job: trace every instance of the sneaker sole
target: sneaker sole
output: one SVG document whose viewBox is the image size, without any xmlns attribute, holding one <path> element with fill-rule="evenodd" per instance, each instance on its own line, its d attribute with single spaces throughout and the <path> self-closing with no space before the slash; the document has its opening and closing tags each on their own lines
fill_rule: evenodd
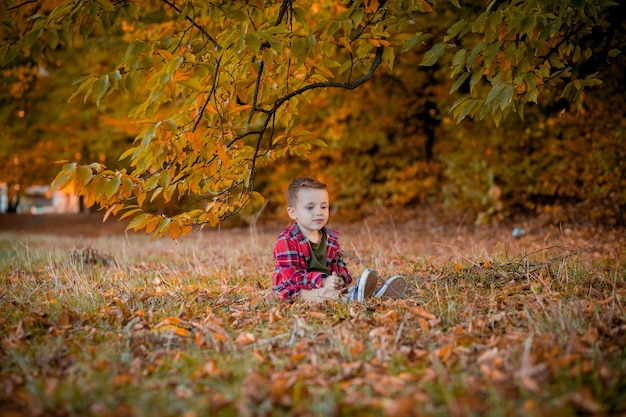
<svg viewBox="0 0 626 417">
<path fill-rule="evenodd" d="M 386 289 L 380 297 L 382 299 L 388 299 L 397 300 L 403 297 L 405 291 L 407 287 L 407 283 L 406 279 L 402 276 L 394 276 L 387 281 L 386 285 Z"/>
<path fill-rule="evenodd" d="M 363 291 L 358 293 L 357 298 L 358 301 L 363 302 L 367 298 L 371 297 L 375 291 L 377 286 L 377 281 L 378 279 L 374 271 L 370 269 L 366 269 L 359 280 L 359 289 L 363 288 Z M 365 283 L 362 283 L 364 279 Z M 363 287 L 360 286 L 363 285 Z"/>
</svg>

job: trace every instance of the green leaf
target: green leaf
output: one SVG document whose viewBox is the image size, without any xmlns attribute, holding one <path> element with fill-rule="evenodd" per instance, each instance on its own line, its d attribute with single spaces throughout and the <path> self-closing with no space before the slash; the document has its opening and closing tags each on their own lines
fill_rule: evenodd
<svg viewBox="0 0 626 417">
<path fill-rule="evenodd" d="M 102 9 L 107 12 L 114 12 L 115 10 L 115 6 L 108 0 L 95 0 Z"/>
<path fill-rule="evenodd" d="M 608 55 L 609 58 L 614 58 L 621 54 L 622 53 L 621 50 L 617 49 L 614 48 L 614 49 L 609 50 Z"/>
<path fill-rule="evenodd" d="M 83 165 L 76 169 L 76 189 L 79 190 L 81 189 L 89 183 L 93 177 L 93 172 L 91 168 L 87 166 Z"/>
<path fill-rule="evenodd" d="M 483 54 L 484 58 L 484 63 L 485 67 L 489 67 L 497 55 L 497 54 L 501 47 L 502 43 L 501 41 L 492 44 L 488 46 L 485 50 Z"/>
<path fill-rule="evenodd" d="M 431 66 L 435 64 L 443 54 L 445 50 L 445 44 L 441 43 L 437 43 L 439 44 L 434 45 L 432 49 L 431 49 L 425 53 L 420 66 Z"/>
<path fill-rule="evenodd" d="M 141 148 L 136 147 L 132 147 L 123 152 L 122 154 L 119 158 L 118 161 L 120 161 L 128 157 L 136 152 L 136 151 Z"/>
<path fill-rule="evenodd" d="M 133 218 L 129 224 L 128 223 L 127 229 L 133 229 L 137 230 L 141 229 L 145 225 L 152 215 L 148 213 L 143 213 Z"/>
<path fill-rule="evenodd" d="M 498 98 L 498 102 L 497 103 L 500 109 L 504 111 L 505 110 L 511 105 L 514 91 L 513 86 L 509 85 L 506 85 L 504 89 L 502 91 Z"/>
<path fill-rule="evenodd" d="M 52 189 L 61 190 L 65 188 L 70 185 L 74 178 L 75 172 L 68 172 L 64 170 L 59 172 L 55 178 L 51 185 Z"/>
<path fill-rule="evenodd" d="M 444 42 L 446 42 L 455 38 L 460 33 L 467 28 L 469 24 L 468 22 L 464 20 L 460 20 L 454 24 L 449 28 L 447 32 L 447 36 L 444 37 Z"/>
<path fill-rule="evenodd" d="M 500 84 L 495 86 L 494 86 L 490 91 L 485 101 L 485 105 L 488 105 L 501 93 L 505 86 L 504 84 Z"/>
<path fill-rule="evenodd" d="M 476 59 L 481 52 L 483 48 L 487 45 L 487 43 L 483 41 L 478 44 L 472 51 L 467 62 L 467 66 L 468 70 L 472 68 Z"/>
<path fill-rule="evenodd" d="M 40 27 L 36 27 L 30 31 L 26 34 L 23 40 L 23 44 L 26 49 L 29 49 L 34 43 L 37 40 L 43 35 L 44 30 Z"/>
<path fill-rule="evenodd" d="M 382 62 L 392 71 L 393 67 L 395 56 L 393 48 L 385 47 L 383 51 Z"/>
<path fill-rule="evenodd" d="M 456 101 L 451 110 L 459 124 L 463 119 L 469 115 L 473 114 L 474 108 L 479 107 L 482 100 L 476 99 L 463 98 Z"/>
<path fill-rule="evenodd" d="M 133 3 L 127 2 L 123 5 L 123 9 L 126 13 L 126 14 L 129 18 L 137 20 L 139 18 L 137 5 Z"/>
<path fill-rule="evenodd" d="M 163 170 L 159 176 L 158 184 L 162 187 L 165 188 L 169 187 L 171 178 L 171 172 L 168 170 Z"/>
<path fill-rule="evenodd" d="M 120 177 L 118 176 L 117 176 L 113 178 L 106 182 L 102 190 L 106 198 L 109 199 L 117 192 L 121 183 Z"/>
<path fill-rule="evenodd" d="M 536 27 L 537 23 L 537 21 L 536 16 L 532 15 L 531 15 L 524 17 L 521 23 L 521 33 L 525 34 L 530 38 L 532 38 L 532 35 Z"/>
<path fill-rule="evenodd" d="M 471 74 L 470 72 L 466 72 L 457 78 L 457 79 L 453 84 L 449 92 L 451 94 L 455 92 L 465 82 L 470 75 Z"/>
<path fill-rule="evenodd" d="M 418 33 L 413 34 L 406 43 L 403 48 L 401 52 L 403 53 L 408 51 L 412 49 L 421 44 L 432 37 L 432 35 L 430 34 L 426 34 L 422 32 L 418 32 Z"/>
<path fill-rule="evenodd" d="M 110 83 L 108 74 L 93 82 L 93 88 L 92 95 L 97 105 L 99 106 L 100 101 L 106 94 L 109 88 Z"/>
<path fill-rule="evenodd" d="M 467 53 L 467 49 L 459 49 L 455 54 L 452 60 L 451 65 L 451 76 L 453 77 L 463 70 Z"/>
</svg>

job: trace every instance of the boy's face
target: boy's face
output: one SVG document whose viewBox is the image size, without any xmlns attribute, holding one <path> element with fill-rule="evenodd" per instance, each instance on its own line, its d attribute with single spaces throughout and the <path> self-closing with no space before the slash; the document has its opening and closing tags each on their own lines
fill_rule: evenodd
<svg viewBox="0 0 626 417">
<path fill-rule="evenodd" d="M 303 188 L 298 191 L 296 202 L 293 207 L 288 207 L 288 213 L 291 218 L 297 222 L 300 228 L 307 237 L 312 232 L 317 232 L 326 225 L 329 217 L 329 196 L 328 191 L 324 189 Z"/>
</svg>

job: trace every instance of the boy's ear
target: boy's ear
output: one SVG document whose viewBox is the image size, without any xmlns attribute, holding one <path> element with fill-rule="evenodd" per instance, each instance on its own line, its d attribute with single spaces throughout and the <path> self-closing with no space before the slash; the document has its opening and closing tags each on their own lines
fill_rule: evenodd
<svg viewBox="0 0 626 417">
<path fill-rule="evenodd" d="M 289 216 L 292 220 L 296 220 L 296 212 L 294 208 L 290 207 L 288 207 L 287 210 L 287 212 Z"/>
</svg>

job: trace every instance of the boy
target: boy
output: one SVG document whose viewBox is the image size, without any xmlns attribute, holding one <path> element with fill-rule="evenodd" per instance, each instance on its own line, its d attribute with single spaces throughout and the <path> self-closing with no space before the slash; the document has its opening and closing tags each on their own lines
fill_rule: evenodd
<svg viewBox="0 0 626 417">
<path fill-rule="evenodd" d="M 275 268 L 272 281 L 272 291 L 284 300 L 294 300 L 298 295 L 304 300 L 310 302 L 318 302 L 328 299 L 340 300 L 342 290 L 353 281 L 341 257 L 341 251 L 337 233 L 325 227 L 329 217 L 329 196 L 326 185 L 315 179 L 306 177 L 293 179 L 287 190 L 288 215 L 295 222 L 280 234 L 274 248 Z M 393 277 L 376 291 L 377 278 L 371 269 L 366 269 L 356 285 L 348 289 L 348 299 L 361 301 L 370 296 L 390 298 L 400 298 L 406 289 L 406 280 L 400 276 Z"/>
</svg>

